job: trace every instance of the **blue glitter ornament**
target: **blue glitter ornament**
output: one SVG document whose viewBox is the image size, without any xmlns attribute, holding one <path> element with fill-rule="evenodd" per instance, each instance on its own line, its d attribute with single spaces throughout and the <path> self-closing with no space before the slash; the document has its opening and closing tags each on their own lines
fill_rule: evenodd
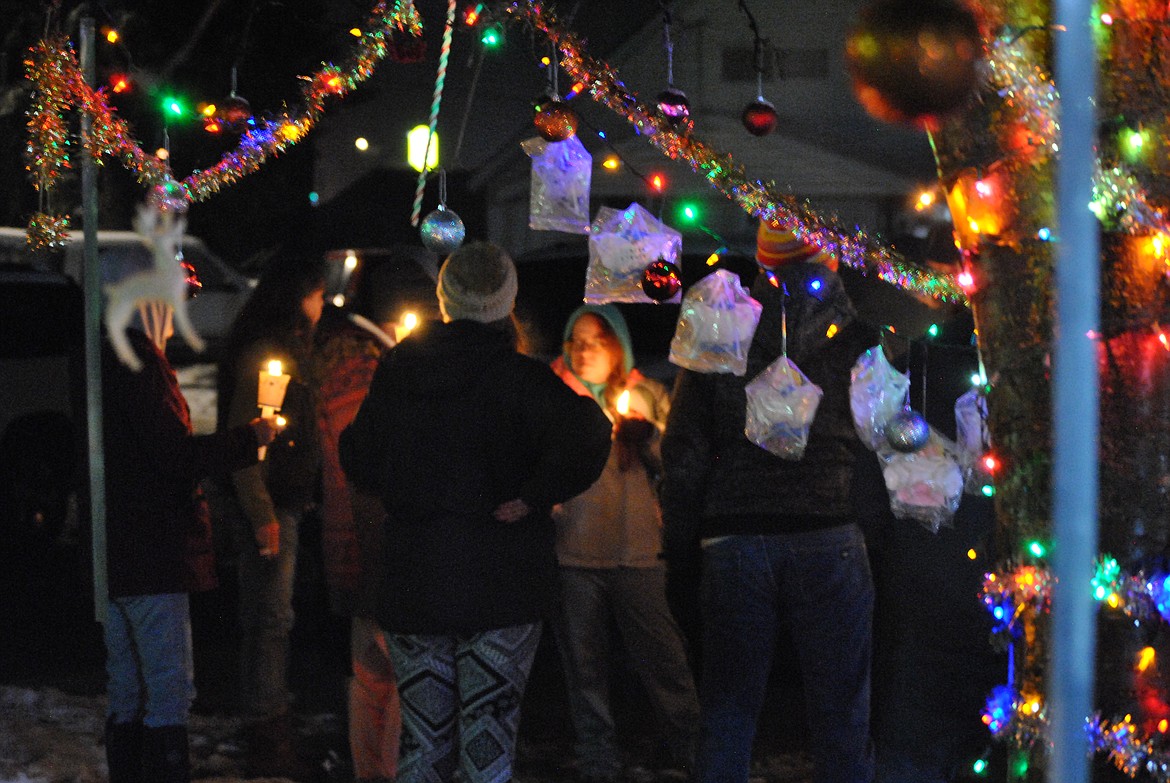
<svg viewBox="0 0 1170 783">
<path fill-rule="evenodd" d="M 887 424 L 885 429 L 886 439 L 890 446 L 897 451 L 904 453 L 913 453 L 925 446 L 929 439 L 930 433 L 929 426 L 923 417 L 915 411 L 907 409 L 893 416 Z"/>
<path fill-rule="evenodd" d="M 424 217 L 420 225 L 420 234 L 423 245 L 441 258 L 447 256 L 463 243 L 465 236 L 465 227 L 461 219 L 455 212 L 442 205 Z"/>
</svg>

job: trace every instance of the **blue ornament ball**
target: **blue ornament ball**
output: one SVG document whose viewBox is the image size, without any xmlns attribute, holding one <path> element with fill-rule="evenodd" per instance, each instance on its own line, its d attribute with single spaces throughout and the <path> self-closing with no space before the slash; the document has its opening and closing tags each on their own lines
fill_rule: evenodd
<svg viewBox="0 0 1170 783">
<path fill-rule="evenodd" d="M 453 211 L 441 206 L 423 218 L 420 227 L 421 240 L 424 246 L 442 258 L 448 255 L 456 249 L 463 243 L 465 236 L 465 227 L 459 216 Z"/>
<path fill-rule="evenodd" d="M 886 426 L 885 431 L 887 441 L 892 448 L 903 453 L 909 453 L 916 452 L 927 444 L 930 434 L 929 426 L 923 417 L 917 412 L 907 409 L 893 416 Z"/>
</svg>

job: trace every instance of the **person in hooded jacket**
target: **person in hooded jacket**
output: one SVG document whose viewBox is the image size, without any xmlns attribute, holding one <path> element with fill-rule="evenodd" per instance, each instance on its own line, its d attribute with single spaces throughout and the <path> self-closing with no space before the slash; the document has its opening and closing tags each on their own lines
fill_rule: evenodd
<svg viewBox="0 0 1170 783">
<path fill-rule="evenodd" d="M 186 783 L 190 778 L 187 725 L 190 706 L 195 694 L 188 593 L 213 589 L 216 582 L 210 515 L 198 481 L 220 467 L 243 467 L 257 462 L 258 447 L 269 444 L 278 430 L 275 418 L 260 418 L 211 435 L 193 435 L 188 405 L 163 349 L 172 332 L 173 307 L 160 303 L 141 303 L 136 322 L 125 333 L 142 366 L 137 372 L 119 360 L 106 334 L 101 343 L 102 414 L 106 503 L 106 556 L 109 602 L 104 628 L 108 692 L 105 746 L 110 783 Z"/>
<path fill-rule="evenodd" d="M 570 315 L 564 331 L 564 350 L 551 367 L 573 391 L 596 402 L 614 422 L 614 447 L 601 477 L 587 490 L 553 510 L 557 526 L 557 554 L 561 569 L 562 611 L 557 621 L 558 643 L 567 680 L 581 781 L 613 781 L 621 769 L 609 699 L 611 624 L 615 624 L 654 709 L 664 737 L 669 769 L 690 771 L 698 725 L 698 703 L 681 633 L 666 601 L 661 522 L 655 487 L 660 471 L 659 436 L 671 404 L 665 387 L 636 370 L 627 324 L 614 305 L 584 305 Z"/>
<path fill-rule="evenodd" d="M 379 495 L 387 513 L 376 617 L 385 632 L 398 683 L 404 728 L 397 782 L 451 781 L 457 773 L 467 783 L 504 783 L 512 778 L 521 700 L 541 631 L 541 621 L 552 613 L 558 594 L 551 507 L 585 490 L 600 474 L 610 450 L 610 423 L 596 404 L 573 393 L 541 361 L 518 354 L 512 312 L 517 289 L 516 267 L 501 247 L 481 242 L 462 246 L 450 255 L 440 271 L 437 289 L 443 323 L 426 323 L 382 358 L 355 421 L 341 434 L 338 456 L 353 487 Z"/>
<path fill-rule="evenodd" d="M 860 323 L 835 269 L 835 259 L 764 223 L 759 230 L 757 260 L 763 267 L 750 290 L 763 312 L 751 344 L 744 376 L 680 371 L 662 444 L 664 475 L 661 491 L 668 561 L 686 562 L 691 545 L 702 544 L 701 613 L 703 627 L 698 780 L 707 783 L 747 783 L 752 747 L 779 631 L 786 626 L 793 638 L 804 685 L 809 747 L 815 761 L 815 783 L 868 783 L 874 774 L 869 730 L 871 634 L 874 590 L 863 534 L 856 521 L 851 494 L 854 463 L 864 453 L 852 421 L 849 396 L 851 369 L 860 355 L 878 342 L 877 330 Z M 801 460 L 786 460 L 759 447 L 745 436 L 746 385 L 782 354 L 782 319 L 787 311 L 787 355 L 823 392 Z"/>
</svg>

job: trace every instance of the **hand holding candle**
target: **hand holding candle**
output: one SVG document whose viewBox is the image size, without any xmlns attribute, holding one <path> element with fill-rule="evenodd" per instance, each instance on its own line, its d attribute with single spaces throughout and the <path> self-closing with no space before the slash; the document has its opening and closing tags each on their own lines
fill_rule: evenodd
<svg viewBox="0 0 1170 783">
<path fill-rule="evenodd" d="M 262 417 L 271 418 L 281 409 L 291 376 L 283 373 L 282 363 L 278 360 L 270 360 L 265 368 L 260 371 L 259 375 L 257 404 L 260 408 Z M 263 460 L 266 453 L 266 447 L 262 446 L 259 450 L 259 459 Z M 277 422 L 279 426 L 284 426 L 285 422 L 282 417 L 278 417 Z"/>
</svg>

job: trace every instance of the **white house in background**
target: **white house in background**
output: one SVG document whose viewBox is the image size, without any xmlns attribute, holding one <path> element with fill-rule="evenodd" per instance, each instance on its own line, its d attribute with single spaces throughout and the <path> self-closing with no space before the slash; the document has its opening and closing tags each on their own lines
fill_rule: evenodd
<svg viewBox="0 0 1170 783">
<path fill-rule="evenodd" d="M 898 223 L 916 189 L 931 182 L 935 172 L 925 132 L 887 125 L 870 118 L 854 100 L 844 60 L 844 40 L 863 3 L 852 0 L 747 0 L 765 43 L 763 94 L 777 109 L 780 123 L 768 137 L 752 137 L 740 122 L 741 110 L 758 95 L 753 61 L 754 41 L 747 17 L 733 0 L 678 0 L 671 4 L 674 84 L 689 97 L 696 138 L 735 159 L 751 179 L 770 180 L 825 214 L 836 214 L 845 226 L 859 225 L 887 236 L 900 230 Z M 594 157 L 592 180 L 593 213 L 602 201 L 612 206 L 636 199 L 657 213 L 663 205 L 632 172 L 664 172 L 668 179 L 664 219 L 670 222 L 671 202 L 686 197 L 704 197 L 704 224 L 736 245 L 751 246 L 756 223 L 684 164 L 671 161 L 613 113 L 581 95 L 572 102 L 588 124 L 606 131 L 609 142 L 600 140 L 594 130 L 583 126 L 579 135 Z M 485 191 L 491 236 L 517 254 L 564 240 L 567 235 L 527 230 L 530 164 L 515 142 L 472 180 Z M 667 84 L 663 17 L 659 17 L 635 33 L 607 60 L 628 88 L 649 104 Z M 608 152 L 615 151 L 627 163 L 613 173 L 600 165 Z M 562 73 L 561 92 L 569 89 Z"/>
<path fill-rule="evenodd" d="M 741 111 L 757 94 L 752 32 L 737 0 L 672 0 L 673 82 L 690 97 L 695 137 L 734 159 L 752 179 L 769 180 L 850 227 L 856 224 L 889 237 L 901 229 L 898 221 L 917 186 L 928 184 L 935 176 L 928 141 L 922 131 L 883 124 L 867 116 L 854 100 L 843 58 L 845 36 L 863 3 L 856 0 L 747 0 L 765 44 L 763 95 L 775 105 L 780 119 L 776 132 L 760 139 L 749 134 L 740 122 Z M 546 86 L 546 74 L 535 63 L 545 42 L 512 24 L 505 48 L 489 54 L 480 52 L 474 31 L 457 25 L 439 123 L 442 167 L 484 200 L 488 235 L 517 255 L 573 238 L 569 235 L 527 228 L 531 162 L 519 142 L 534 135 L 531 102 Z M 323 206 L 366 173 L 406 167 L 406 130 L 428 120 L 442 22 L 436 3 L 422 5 L 428 38 L 428 57 L 423 63 L 384 63 L 371 80 L 323 119 L 316 138 L 315 188 Z M 753 245 L 755 223 L 684 164 L 670 161 L 624 120 L 582 94 L 572 101 L 584 121 L 578 136 L 594 156 L 591 216 L 601 204 L 623 207 L 636 200 L 669 221 L 672 205 L 682 197 L 703 197 L 703 224 L 737 246 Z M 662 17 L 657 0 L 627 0 L 629 18 L 652 19 L 607 54 L 589 52 L 611 64 L 627 87 L 649 103 L 667 86 Z M 577 33 L 597 24 L 596 14 L 613 13 L 610 0 L 561 2 L 562 19 L 572 9 Z M 664 203 L 632 172 L 664 172 L 669 182 Z M 684 234 L 684 248 L 705 252 L 714 241 L 694 231 Z M 626 162 L 614 173 L 600 166 L 611 149 Z M 405 220 L 365 203 L 371 221 Z M 435 207 L 437 188 L 431 183 L 422 211 Z M 562 94 L 571 87 L 563 71 L 558 82 Z"/>
</svg>

